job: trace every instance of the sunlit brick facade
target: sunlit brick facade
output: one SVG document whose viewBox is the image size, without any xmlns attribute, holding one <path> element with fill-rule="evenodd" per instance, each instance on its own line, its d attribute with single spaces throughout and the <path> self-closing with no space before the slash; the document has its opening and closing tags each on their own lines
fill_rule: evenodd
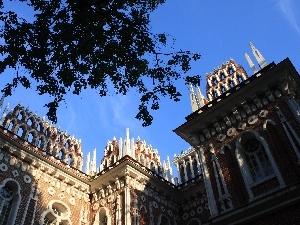
<svg viewBox="0 0 300 225">
<path fill-rule="evenodd" d="M 174 130 L 177 134 L 191 145 L 189 149 L 174 156 L 173 162 L 177 169 L 177 177 L 173 177 L 170 160 L 161 161 L 158 151 L 139 138 L 135 140 L 130 137 L 128 128 L 124 139 L 113 139 L 106 144 L 103 157 L 98 167 L 96 161 L 96 150 L 87 156 L 84 166 L 81 141 L 54 126 L 19 104 L 10 112 L 5 107 L 0 123 L 0 224 L 33 225 L 51 224 L 60 225 L 155 225 L 254 224 L 262 225 L 273 224 L 300 224 L 300 132 L 299 128 L 300 116 L 300 82 L 299 75 L 288 58 L 278 64 L 272 63 L 268 64 L 256 48 L 250 44 L 260 69 L 256 69 L 250 57 L 245 55 L 254 75 L 247 75 L 246 71 L 232 59 L 220 66 L 207 76 L 206 98 L 197 86 L 195 94 L 192 85 L 190 95 L 193 113 L 186 117 L 186 122 Z"/>
</svg>

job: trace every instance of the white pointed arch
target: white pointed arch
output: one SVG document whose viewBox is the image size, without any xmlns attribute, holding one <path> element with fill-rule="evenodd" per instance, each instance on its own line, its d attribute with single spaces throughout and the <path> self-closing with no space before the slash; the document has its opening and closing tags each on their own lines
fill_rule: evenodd
<svg viewBox="0 0 300 225">
<path fill-rule="evenodd" d="M 21 193 L 20 195 L 21 188 L 18 182 L 13 179 L 10 178 L 4 179 L 0 185 L 0 202 L 1 222 L 8 225 L 9 224 L 15 224 L 15 222 L 17 214 L 21 200 Z M 7 194 L 11 194 L 8 197 Z M 7 193 L 8 191 L 12 193 Z M 6 195 L 5 197 L 2 195 Z M 6 207 L 6 209 L 3 208 Z"/>
<path fill-rule="evenodd" d="M 46 223 L 47 222 L 53 224 L 60 224 L 57 222 L 67 222 L 68 225 L 72 225 L 72 223 L 70 219 L 71 215 L 71 211 L 68 205 L 65 203 L 59 200 L 51 200 L 48 204 L 47 209 L 42 213 L 40 221 L 40 225 L 42 225 Z"/>
<path fill-rule="evenodd" d="M 111 217 L 109 209 L 105 207 L 101 207 L 96 214 L 94 223 L 92 224 L 95 225 L 111 225 Z"/>
<path fill-rule="evenodd" d="M 160 216 L 159 216 L 157 225 L 171 225 L 169 218 L 164 214 L 160 214 Z"/>
</svg>

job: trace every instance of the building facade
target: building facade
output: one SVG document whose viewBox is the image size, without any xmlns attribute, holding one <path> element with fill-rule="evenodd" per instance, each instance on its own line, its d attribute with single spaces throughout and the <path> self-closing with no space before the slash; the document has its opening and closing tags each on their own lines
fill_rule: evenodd
<svg viewBox="0 0 300 225">
<path fill-rule="evenodd" d="M 256 68 L 249 55 L 245 55 L 253 74 L 248 76 L 246 71 L 232 59 L 220 66 L 207 76 L 206 98 L 198 87 L 191 86 L 190 97 L 193 112 L 186 117 L 186 122 L 174 130 L 177 134 L 191 145 L 189 149 L 174 156 L 173 162 L 177 169 L 177 177 L 173 176 L 170 160 L 161 161 L 158 151 L 139 138 L 135 140 L 130 137 L 128 128 L 124 139 L 107 141 L 99 168 L 96 162 L 96 150 L 87 156 L 84 172 L 81 142 L 18 104 L 11 112 L 5 107 L 0 122 L 0 224 L 33 225 L 166 225 L 243 224 L 300 224 L 300 132 L 299 128 L 300 116 L 300 77 L 288 58 L 279 63 L 267 63 L 259 51 L 250 43 L 251 49 L 260 68 Z M 1 98 L 0 105 L 4 105 Z"/>
</svg>

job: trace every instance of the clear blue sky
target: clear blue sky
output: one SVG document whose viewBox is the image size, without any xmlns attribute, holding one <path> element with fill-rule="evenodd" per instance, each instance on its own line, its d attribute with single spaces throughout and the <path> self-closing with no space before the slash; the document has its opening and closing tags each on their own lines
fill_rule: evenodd
<svg viewBox="0 0 300 225">
<path fill-rule="evenodd" d="M 194 65 L 191 73 L 202 75 L 201 89 L 205 94 L 205 74 L 209 72 L 231 58 L 244 67 L 248 74 L 252 74 L 244 57 L 244 52 L 251 53 L 248 43 L 251 41 L 259 50 L 268 62 L 278 63 L 285 58 L 289 57 L 299 73 L 300 69 L 300 0 L 245 0 L 241 1 L 233 0 L 222 1 L 218 0 L 167 0 L 165 4 L 152 14 L 152 27 L 155 32 L 165 32 L 176 38 L 175 48 L 198 52 L 202 55 L 202 59 Z M 135 138 L 140 137 L 159 151 L 162 160 L 168 155 L 172 158 L 182 150 L 186 150 L 190 146 L 172 131 L 185 121 L 184 117 L 191 113 L 188 88 L 182 82 L 180 89 L 183 95 L 180 102 L 175 103 L 168 99 L 164 99 L 160 103 L 161 108 L 157 112 L 153 112 L 154 120 L 151 126 L 145 128 L 141 126 L 141 122 L 135 119 L 139 102 L 139 96 L 133 91 L 126 96 L 115 96 L 100 98 L 97 93 L 89 90 L 84 92 L 81 96 L 66 95 L 66 104 L 61 105 L 58 112 L 58 125 L 62 130 L 66 130 L 77 139 L 82 139 L 84 156 L 95 147 L 97 148 L 97 166 L 99 166 L 107 140 L 111 140 L 114 136 L 118 139 L 125 136 L 125 129 L 130 127 L 130 136 Z M 33 90 L 25 90 L 20 88 L 15 91 L 13 95 L 5 100 L 5 105 L 9 102 L 12 107 L 21 101 L 24 106 L 29 106 L 30 110 L 37 113 L 41 117 L 46 114 L 46 109 L 42 107 L 47 101 L 47 97 L 40 96 Z M 0 88 L 2 89 L 5 83 L 14 71 L 10 71 L 0 75 Z"/>
</svg>

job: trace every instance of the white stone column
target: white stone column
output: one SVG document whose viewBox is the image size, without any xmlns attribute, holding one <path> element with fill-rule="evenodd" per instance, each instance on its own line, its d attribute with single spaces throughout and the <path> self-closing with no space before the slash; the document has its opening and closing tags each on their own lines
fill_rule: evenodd
<svg viewBox="0 0 300 225">
<path fill-rule="evenodd" d="M 130 194 L 130 190 L 129 186 L 130 180 L 129 182 L 130 178 L 128 175 L 125 177 L 125 181 L 126 183 L 124 188 L 125 200 L 125 225 L 131 225 L 130 208 L 130 199 L 131 201 Z"/>
<path fill-rule="evenodd" d="M 216 202 L 214 196 L 212 187 L 208 170 L 205 157 L 203 153 L 201 152 L 202 150 L 200 149 L 199 153 L 200 155 L 201 163 L 203 174 L 204 181 L 207 195 L 208 201 L 211 217 L 214 217 L 218 215 L 218 212 Z"/>
<path fill-rule="evenodd" d="M 185 182 L 189 180 L 188 179 L 186 168 L 185 162 L 183 159 L 182 163 L 183 161 L 183 168 L 185 180 Z"/>
<path fill-rule="evenodd" d="M 188 156 L 189 161 L 190 165 L 191 175 L 192 173 L 192 178 L 196 177 L 195 176 L 193 165 L 193 163 L 191 157 L 192 156 Z"/>
<path fill-rule="evenodd" d="M 178 184 L 181 184 L 181 180 L 180 167 L 179 163 L 177 161 L 176 165 L 178 174 Z"/>
</svg>

